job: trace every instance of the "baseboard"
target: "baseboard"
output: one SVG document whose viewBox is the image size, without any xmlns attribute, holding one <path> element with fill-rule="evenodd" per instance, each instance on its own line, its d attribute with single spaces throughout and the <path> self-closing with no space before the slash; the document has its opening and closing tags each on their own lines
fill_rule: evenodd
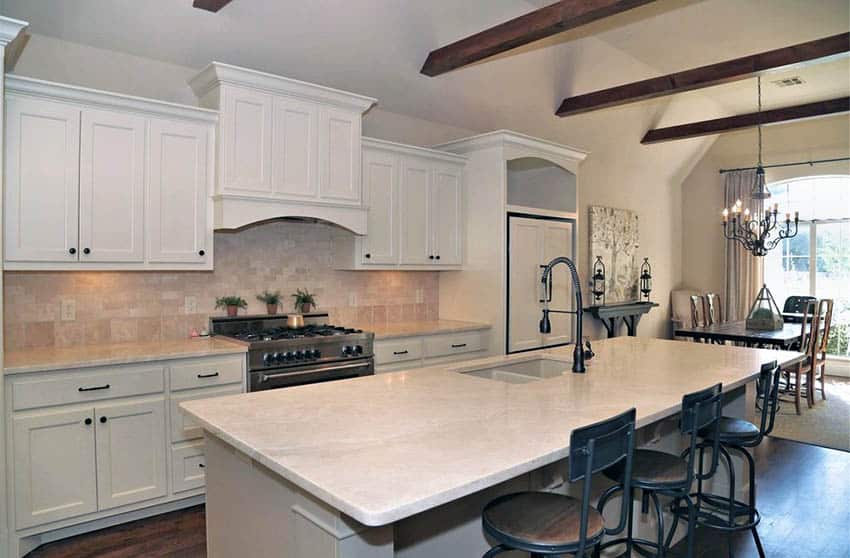
<svg viewBox="0 0 850 558">
<path fill-rule="evenodd" d="M 827 359 L 826 368 L 826 372 L 828 376 L 835 376 L 839 377 L 850 378 L 850 359 Z"/>
</svg>

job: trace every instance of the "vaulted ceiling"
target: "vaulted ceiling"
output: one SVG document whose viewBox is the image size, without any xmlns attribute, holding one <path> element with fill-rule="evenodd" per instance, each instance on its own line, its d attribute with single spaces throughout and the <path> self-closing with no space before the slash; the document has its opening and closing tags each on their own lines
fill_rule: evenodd
<svg viewBox="0 0 850 558">
<path fill-rule="evenodd" d="M 192 0 L 161 0 L 150 2 L 103 0 L 0 0 L 0 13 L 31 22 L 31 32 L 197 68 L 214 59 L 375 96 L 385 109 L 476 130 L 510 127 L 551 137 L 571 128 L 570 118 L 558 119 L 553 112 L 563 97 L 844 32 L 850 28 L 850 4 L 845 0 L 661 0 L 521 48 L 474 65 L 430 79 L 418 73 L 428 51 L 547 4 L 552 0 L 325 0 L 233 0 L 216 14 L 192 8 Z M 832 62 L 792 69 L 766 77 L 765 108 L 837 97 L 850 91 L 850 63 L 846 57 Z M 752 111 L 755 106 L 755 80 L 747 80 L 677 96 L 677 103 L 693 107 L 686 120 Z M 678 124 L 683 118 L 665 114 L 666 101 L 644 101 L 655 114 L 652 125 Z M 799 75 L 803 85 L 780 88 L 769 81 Z M 708 98 L 715 109 L 712 114 L 702 114 Z"/>
</svg>

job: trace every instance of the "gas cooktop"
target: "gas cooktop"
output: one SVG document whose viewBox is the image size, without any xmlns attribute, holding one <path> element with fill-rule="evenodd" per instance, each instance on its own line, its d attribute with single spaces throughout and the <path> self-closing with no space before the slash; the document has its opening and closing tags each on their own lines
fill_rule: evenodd
<svg viewBox="0 0 850 558">
<path fill-rule="evenodd" d="M 320 325 L 308 325 L 298 328 L 274 327 L 263 329 L 259 331 L 245 331 L 232 334 L 234 338 L 251 343 L 256 342 L 322 337 L 337 336 L 362 333 L 362 330 L 326 324 Z"/>
</svg>

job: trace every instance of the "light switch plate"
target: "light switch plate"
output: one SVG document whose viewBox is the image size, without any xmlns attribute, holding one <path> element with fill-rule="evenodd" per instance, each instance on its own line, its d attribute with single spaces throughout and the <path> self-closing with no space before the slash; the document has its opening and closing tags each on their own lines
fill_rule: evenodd
<svg viewBox="0 0 850 558">
<path fill-rule="evenodd" d="M 61 299 L 61 321 L 74 321 L 76 318 L 76 304 L 74 299 Z"/>
</svg>

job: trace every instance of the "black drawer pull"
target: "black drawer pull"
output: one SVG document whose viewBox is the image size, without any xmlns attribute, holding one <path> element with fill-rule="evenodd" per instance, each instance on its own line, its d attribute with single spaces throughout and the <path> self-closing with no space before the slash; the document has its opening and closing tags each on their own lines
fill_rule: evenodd
<svg viewBox="0 0 850 558">
<path fill-rule="evenodd" d="M 205 464 L 201 463 L 199 463 L 198 466 L 200 468 L 205 468 Z"/>
<path fill-rule="evenodd" d="M 467 346 L 467 344 L 466 343 L 463 343 L 459 344 L 452 344 L 451 347 L 454 348 L 462 348 Z"/>
<path fill-rule="evenodd" d="M 212 372 L 214 373 L 202 374 L 197 374 L 197 378 L 201 379 L 206 378 L 210 378 L 219 376 L 219 372 Z"/>
<path fill-rule="evenodd" d="M 205 254 L 205 250 L 201 249 L 203 250 L 199 250 L 198 254 L 200 255 L 198 256 L 204 256 Z"/>
<path fill-rule="evenodd" d="M 87 247 L 83 249 L 83 253 L 86 254 L 90 254 L 91 250 Z"/>
<path fill-rule="evenodd" d="M 84 422 L 86 426 L 87 425 L 91 425 L 93 421 L 92 418 L 86 418 Z"/>
<path fill-rule="evenodd" d="M 394 351 L 393 354 L 396 355 L 404 355 L 409 353 L 409 351 L 408 350 L 405 350 L 401 351 Z"/>
<path fill-rule="evenodd" d="M 99 418 L 101 423 L 106 423 L 107 421 L 108 420 L 106 416 L 103 416 Z"/>
<path fill-rule="evenodd" d="M 73 247 L 69 249 L 69 253 L 72 255 L 76 254 L 76 248 L 73 248 Z"/>
<path fill-rule="evenodd" d="M 78 390 L 80 392 L 84 392 L 102 390 L 108 389 L 110 388 L 110 384 L 104 384 L 106 385 L 91 387 L 79 387 Z"/>
</svg>

